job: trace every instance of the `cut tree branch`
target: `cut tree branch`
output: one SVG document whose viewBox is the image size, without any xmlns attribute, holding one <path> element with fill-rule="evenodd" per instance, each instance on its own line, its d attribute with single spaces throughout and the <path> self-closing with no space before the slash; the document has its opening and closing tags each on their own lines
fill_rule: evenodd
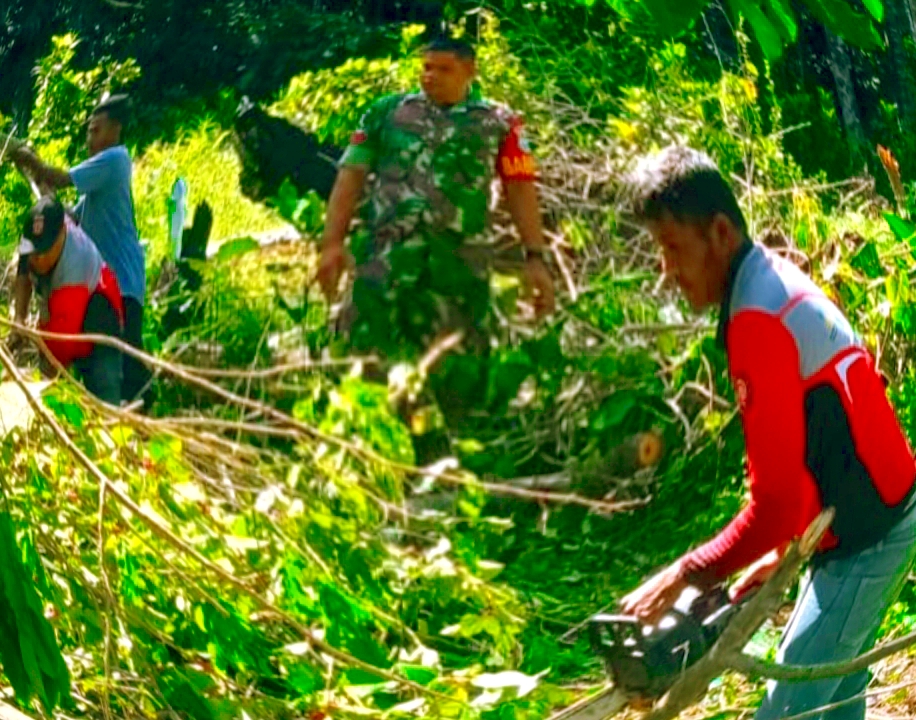
<svg viewBox="0 0 916 720">
<path fill-rule="evenodd" d="M 22 335 L 37 341 L 47 339 L 89 342 L 116 348 L 123 353 L 135 358 L 148 365 L 165 371 L 186 383 L 211 393 L 229 402 L 255 411 L 285 427 L 295 430 L 300 437 L 337 447 L 364 461 L 380 464 L 409 475 L 425 474 L 425 469 L 393 461 L 369 449 L 361 447 L 335 436 L 326 434 L 318 429 L 292 417 L 270 405 L 239 395 L 196 375 L 193 368 L 173 364 L 145 353 L 116 338 L 104 335 L 85 334 L 77 335 L 50 333 L 40 331 L 0 317 L 0 324 L 15 329 Z M 436 479 L 447 484 L 463 487 L 476 487 L 492 495 L 518 498 L 561 505 L 579 505 L 600 513 L 608 514 L 633 509 L 633 502 L 616 503 L 589 499 L 574 493 L 562 493 L 540 492 L 494 483 L 480 482 L 474 478 L 453 472 L 442 472 Z M 48 355 L 47 349 L 43 347 L 42 352 Z"/>
<path fill-rule="evenodd" d="M 831 524 L 834 514 L 832 508 L 822 512 L 809 527 L 801 539 L 790 546 L 777 570 L 757 593 L 737 614 L 708 653 L 686 670 L 662 699 L 658 706 L 647 716 L 646 720 L 670 720 L 703 697 L 710 683 L 730 668 L 729 663 L 767 618 L 777 610 L 785 590 L 796 577 L 801 566 L 814 552 L 822 537 Z"/>
<path fill-rule="evenodd" d="M 851 660 L 810 666 L 785 665 L 767 662 L 739 653 L 728 659 L 729 667 L 749 677 L 780 680 L 811 681 L 850 675 L 865 669 L 883 659 L 916 645 L 916 632 L 912 632 L 895 640 L 885 643 L 874 649 Z"/>
<path fill-rule="evenodd" d="M 399 676 L 391 672 L 360 660 L 347 653 L 337 649 L 317 637 L 312 630 L 284 611 L 278 608 L 222 567 L 208 559 L 162 524 L 135 502 L 124 490 L 112 483 L 96 464 L 77 446 L 52 414 L 29 390 L 25 381 L 5 347 L 0 344 L 0 362 L 23 392 L 38 417 L 42 419 L 72 455 L 107 492 L 154 534 L 180 552 L 190 557 L 210 572 L 252 599 L 263 609 L 272 613 L 298 632 L 316 652 L 322 653 L 348 666 L 355 667 L 423 695 L 451 703 L 454 699 Z"/>
</svg>

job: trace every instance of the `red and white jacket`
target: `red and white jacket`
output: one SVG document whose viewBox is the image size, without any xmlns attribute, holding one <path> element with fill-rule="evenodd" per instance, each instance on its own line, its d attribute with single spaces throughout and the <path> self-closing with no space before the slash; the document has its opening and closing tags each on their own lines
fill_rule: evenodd
<svg viewBox="0 0 916 720">
<path fill-rule="evenodd" d="M 60 257 L 52 272 L 44 276 L 33 275 L 40 305 L 39 328 L 43 331 L 60 334 L 77 335 L 82 333 L 88 305 L 93 295 L 100 294 L 107 298 L 123 326 L 124 316 L 122 297 L 115 275 L 103 261 L 95 245 L 82 229 L 68 221 L 66 240 Z M 87 357 L 92 351 L 93 346 L 91 342 L 46 339 L 46 344 L 51 352 L 65 367 L 77 359 Z"/>
<path fill-rule="evenodd" d="M 916 462 L 886 394 L 885 387 L 872 359 L 840 311 L 800 269 L 758 245 L 747 242 L 735 258 L 720 318 L 720 341 L 724 342 L 744 428 L 751 498 L 745 508 L 717 537 L 684 557 L 686 577 L 699 584 L 716 583 L 801 535 L 823 508 L 834 507 L 836 516 L 813 562 L 858 552 L 876 543 L 913 505 Z"/>
</svg>

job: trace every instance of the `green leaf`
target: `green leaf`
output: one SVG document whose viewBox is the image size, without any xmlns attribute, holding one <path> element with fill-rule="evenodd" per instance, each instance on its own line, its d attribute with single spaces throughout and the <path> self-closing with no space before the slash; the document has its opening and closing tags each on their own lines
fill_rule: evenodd
<svg viewBox="0 0 916 720">
<path fill-rule="evenodd" d="M 916 236 L 916 223 L 900 217 L 892 213 L 885 213 L 884 217 L 895 237 L 900 241 L 909 242 Z"/>
<path fill-rule="evenodd" d="M 781 34 L 785 41 L 792 44 L 797 39 L 798 27 L 794 14 L 787 0 L 769 0 L 769 4 L 764 7 L 764 11 L 768 17 L 775 19 L 777 26 L 781 29 Z"/>
<path fill-rule="evenodd" d="M 374 686 L 386 682 L 386 678 L 360 668 L 349 668 L 342 673 L 350 685 L 365 685 Z"/>
<path fill-rule="evenodd" d="M 231 259 L 237 258 L 260 249 L 260 244 L 255 240 L 251 238 L 238 238 L 224 243 L 220 246 L 215 256 L 216 262 L 225 262 Z"/>
<path fill-rule="evenodd" d="M 883 276 L 885 272 L 880 260 L 875 243 L 871 242 L 866 242 L 857 250 L 850 260 L 850 265 L 861 272 L 870 279 L 874 279 Z"/>
<path fill-rule="evenodd" d="M 283 181 L 273 201 L 273 203 L 282 217 L 289 221 L 293 221 L 299 202 L 298 191 L 287 176 Z"/>
<path fill-rule="evenodd" d="M 883 47 L 883 42 L 879 33 L 869 17 L 854 10 L 847 0 L 804 0 L 805 6 L 817 20 L 824 24 L 827 28 L 847 41 L 865 50 L 871 50 Z"/>
<path fill-rule="evenodd" d="M 663 35 L 674 36 L 687 29 L 694 20 L 699 16 L 707 4 L 706 0 L 680 0 L 674 3 L 667 0 L 645 0 L 644 6 L 652 17 L 658 29 Z"/>
<path fill-rule="evenodd" d="M 66 421 L 76 430 L 81 430 L 84 422 L 84 412 L 82 407 L 77 403 L 64 400 L 49 394 L 45 396 L 46 405 L 54 412 L 57 417 Z"/>
<path fill-rule="evenodd" d="M 198 693 L 191 683 L 183 679 L 175 683 L 166 695 L 167 701 L 173 710 L 185 713 L 192 720 L 216 720 L 212 709 L 206 699 Z"/>
<path fill-rule="evenodd" d="M 623 423 L 629 413 L 636 406 L 636 394 L 629 390 L 623 390 L 612 395 L 603 402 L 592 421 L 591 428 L 596 431 L 601 433 L 615 429 Z"/>
<path fill-rule="evenodd" d="M 884 21 L 884 6 L 881 0 L 863 0 L 863 4 L 865 5 L 867 11 L 869 12 L 876 22 L 881 23 Z"/>
<path fill-rule="evenodd" d="M 884 282 L 889 303 L 896 308 L 904 305 L 909 301 L 909 282 L 905 271 L 901 270 L 895 275 L 889 275 Z"/>
<path fill-rule="evenodd" d="M 779 31 L 763 12 L 755 0 L 729 0 L 734 12 L 745 16 L 753 29 L 754 34 L 767 58 L 771 61 L 778 59 L 782 54 L 783 48 L 783 39 Z"/>
<path fill-rule="evenodd" d="M 405 677 L 412 682 L 426 686 L 438 677 L 438 672 L 431 668 L 419 665 L 407 664 L 402 664 L 397 667 L 403 675 Z"/>
<path fill-rule="evenodd" d="M 319 671 L 315 668 L 306 664 L 297 664 L 289 668 L 289 675 L 288 680 L 291 686 L 302 696 L 309 696 L 323 688 L 325 684 L 324 679 Z"/>
</svg>

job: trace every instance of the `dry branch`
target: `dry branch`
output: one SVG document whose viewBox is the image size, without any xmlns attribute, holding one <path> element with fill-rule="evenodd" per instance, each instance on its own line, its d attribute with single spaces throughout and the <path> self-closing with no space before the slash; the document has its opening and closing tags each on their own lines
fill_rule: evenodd
<svg viewBox="0 0 916 720">
<path fill-rule="evenodd" d="M 588 498 L 603 498 L 613 491 L 621 478 L 631 477 L 641 470 L 657 465 L 663 452 L 662 437 L 653 431 L 631 435 L 610 452 L 604 462 L 601 472 L 581 477 L 569 470 L 548 474 L 506 480 L 499 483 L 502 488 L 514 488 L 537 493 L 564 493 L 573 492 Z M 455 506 L 461 496 L 457 491 L 417 495 L 410 500 L 410 508 L 414 511 L 428 510 L 447 511 Z M 617 511 L 635 509 L 647 504 L 646 498 L 629 501 L 620 501 L 613 504 Z M 514 498 L 520 500 L 538 501 L 539 495 L 528 495 Z"/>
<path fill-rule="evenodd" d="M 109 336 L 88 334 L 73 335 L 42 332 L 0 317 L 0 324 L 13 328 L 22 335 L 37 340 L 49 339 L 91 342 L 116 348 L 148 365 L 169 373 L 190 385 L 206 391 L 231 403 L 257 412 L 283 426 L 294 430 L 301 438 L 320 442 L 332 447 L 337 447 L 364 461 L 378 464 L 409 475 L 416 475 L 424 473 L 423 469 L 392 461 L 371 450 L 357 446 L 340 438 L 322 432 L 316 428 L 300 421 L 267 404 L 234 393 L 197 375 L 194 369 L 164 361 L 139 350 L 118 339 Z M 617 503 L 592 500 L 573 493 L 538 492 L 497 483 L 481 482 L 458 473 L 444 472 L 436 478 L 447 484 L 464 487 L 477 487 L 492 495 L 518 498 L 560 505 L 579 505 L 600 513 L 609 514 L 634 508 L 631 502 Z M 43 352 L 49 356 L 47 349 L 43 347 Z"/>
</svg>

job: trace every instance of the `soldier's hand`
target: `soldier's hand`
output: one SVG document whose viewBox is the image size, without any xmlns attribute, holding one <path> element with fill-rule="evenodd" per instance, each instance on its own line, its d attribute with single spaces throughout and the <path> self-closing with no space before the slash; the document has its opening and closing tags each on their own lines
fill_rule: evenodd
<svg viewBox="0 0 916 720">
<path fill-rule="evenodd" d="M 553 278 L 547 266 L 542 259 L 532 255 L 526 262 L 523 271 L 523 277 L 525 293 L 525 299 L 533 305 L 536 315 L 540 319 L 554 312 L 555 308 L 555 292 Z"/>
<path fill-rule="evenodd" d="M 329 302 L 333 302 L 337 296 L 341 276 L 350 263 L 349 252 L 341 245 L 333 244 L 323 246 L 317 274 L 317 279 L 324 295 Z"/>
</svg>

